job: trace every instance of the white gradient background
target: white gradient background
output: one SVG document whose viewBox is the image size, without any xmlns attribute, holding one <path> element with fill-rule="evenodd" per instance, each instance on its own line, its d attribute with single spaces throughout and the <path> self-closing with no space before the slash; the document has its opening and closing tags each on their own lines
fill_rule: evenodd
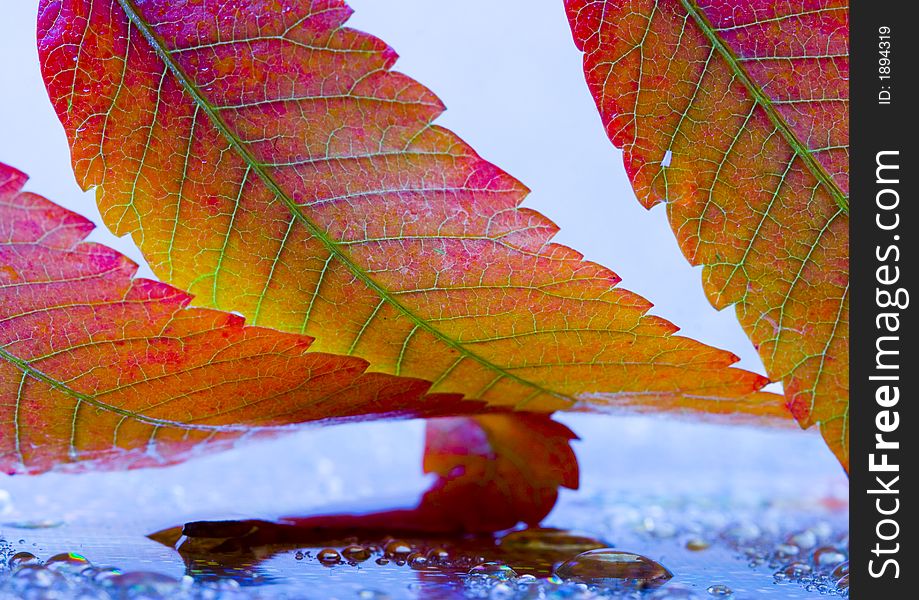
<svg viewBox="0 0 919 600">
<path fill-rule="evenodd" d="M 623 286 L 654 302 L 652 312 L 676 323 L 684 334 L 740 355 L 740 366 L 763 373 L 761 362 L 730 310 L 715 312 L 702 293 L 700 269 L 690 267 L 679 251 L 661 207 L 648 212 L 636 202 L 622 166 L 621 153 L 608 142 L 582 76 L 580 57 L 572 42 L 561 0 L 466 0 L 459 2 L 423 0 L 350 0 L 356 12 L 349 25 L 382 37 L 401 55 L 395 68 L 416 78 L 440 96 L 449 110 L 437 122 L 455 131 L 484 156 L 533 189 L 525 204 L 549 216 L 562 228 L 556 239 L 620 274 Z M 343 500 L 399 495 L 421 488 L 421 422 L 369 424 L 310 431 L 161 470 L 79 476 L 0 477 L 0 487 L 12 495 L 10 514 L 34 517 L 66 514 L 76 519 L 101 506 L 118 513 L 154 496 L 169 523 L 194 515 L 207 517 L 298 512 Z M 703 493 L 742 488 L 754 480 L 781 494 L 792 494 L 806 481 L 815 493 L 844 494 L 846 480 L 834 458 L 814 432 L 766 431 L 685 423 L 649 418 L 562 416 L 584 439 L 576 446 L 583 465 L 583 488 L 643 489 L 658 485 L 664 490 L 683 489 Z M 102 225 L 91 193 L 82 193 L 73 179 L 65 135 L 48 101 L 40 76 L 34 37 L 37 0 L 5 1 L 0 30 L 0 160 L 30 174 L 29 188 L 101 224 L 90 239 L 114 246 L 142 265 L 142 257 L 129 239 L 116 239 Z"/>
</svg>

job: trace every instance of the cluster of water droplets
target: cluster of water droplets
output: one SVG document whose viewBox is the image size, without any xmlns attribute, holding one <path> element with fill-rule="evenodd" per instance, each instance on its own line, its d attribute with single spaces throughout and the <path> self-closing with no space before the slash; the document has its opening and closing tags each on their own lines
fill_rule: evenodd
<svg viewBox="0 0 919 600">
<path fill-rule="evenodd" d="M 802 586 L 808 591 L 829 595 L 848 596 L 848 535 L 837 533 L 827 523 L 819 523 L 783 536 L 765 532 L 758 526 L 746 522 L 728 529 L 721 536 L 747 560 L 750 567 L 771 569 L 776 584 L 794 584 Z"/>
<path fill-rule="evenodd" d="M 0 540 L 0 600 L 231 600 L 254 597 L 243 593 L 238 583 L 232 580 L 196 581 L 189 577 L 176 578 L 160 573 L 136 571 L 126 572 L 114 567 L 95 565 L 82 555 L 75 553 L 58 553 L 43 560 L 29 551 L 18 550 L 8 542 Z"/>
</svg>

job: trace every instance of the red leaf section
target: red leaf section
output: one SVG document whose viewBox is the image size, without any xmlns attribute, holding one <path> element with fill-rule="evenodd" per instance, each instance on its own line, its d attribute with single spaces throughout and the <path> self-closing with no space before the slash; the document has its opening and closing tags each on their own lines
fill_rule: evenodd
<svg viewBox="0 0 919 600">
<path fill-rule="evenodd" d="M 456 395 L 428 394 L 428 382 L 365 372 L 365 360 L 308 352 L 312 338 L 245 325 L 241 317 L 212 310 L 187 308 L 191 296 L 160 282 L 133 278 L 136 266 L 122 255 L 106 247 L 82 241 L 94 224 L 36 195 L 21 191 L 27 176 L 0 163 L 0 469 L 9 473 L 37 473 L 53 469 L 126 468 L 166 465 L 247 438 L 278 433 L 288 425 L 307 422 L 333 423 L 365 418 L 435 416 L 483 411 L 481 403 L 460 400 Z"/>
</svg>

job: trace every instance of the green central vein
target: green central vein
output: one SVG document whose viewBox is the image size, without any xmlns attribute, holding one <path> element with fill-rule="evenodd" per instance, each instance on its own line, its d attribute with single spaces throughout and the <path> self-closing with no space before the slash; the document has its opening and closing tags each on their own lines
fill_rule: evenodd
<svg viewBox="0 0 919 600">
<path fill-rule="evenodd" d="M 771 121 L 817 179 L 831 195 L 841 210 L 848 214 L 849 208 L 849 200 L 812 152 L 797 136 L 786 121 L 777 110 L 773 101 L 751 77 L 741 65 L 741 61 L 720 37 L 716 30 L 693 0 L 680 0 L 683 6 L 715 49 L 722 55 L 732 72 L 743 84 L 753 97 L 756 103 L 761 106 Z"/>
<path fill-rule="evenodd" d="M 259 176 L 272 193 L 282 200 L 291 212 L 324 247 L 341 262 L 359 279 L 415 324 L 458 352 L 507 378 L 534 389 L 538 392 L 553 396 L 571 404 L 576 402 L 575 398 L 547 388 L 512 373 L 487 359 L 465 348 L 462 344 L 443 333 L 397 300 L 377 282 L 340 247 L 340 243 L 330 238 L 326 232 L 303 213 L 302 207 L 297 204 L 247 148 L 220 115 L 215 106 L 210 103 L 173 58 L 162 39 L 157 35 L 138 13 L 132 0 L 118 0 L 128 19 L 145 37 L 157 55 L 172 72 L 185 90 L 208 115 L 214 125 L 242 158 Z M 529 401 L 529 397 L 516 406 L 520 409 Z"/>
<path fill-rule="evenodd" d="M 102 402 L 95 397 L 78 391 L 36 368 L 26 361 L 0 347 L 0 357 L 14 366 L 26 375 L 44 383 L 56 390 L 75 399 L 77 403 L 84 402 L 89 405 L 144 423 L 157 427 L 170 427 L 174 428 L 213 431 L 231 431 L 236 430 L 249 431 L 248 427 L 197 425 L 156 418 L 147 416 Z"/>
</svg>

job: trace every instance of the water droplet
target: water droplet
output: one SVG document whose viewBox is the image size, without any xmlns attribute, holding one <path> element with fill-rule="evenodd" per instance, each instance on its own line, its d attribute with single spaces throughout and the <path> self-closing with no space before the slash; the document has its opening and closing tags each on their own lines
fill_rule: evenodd
<svg viewBox="0 0 919 600">
<path fill-rule="evenodd" d="M 8 559 L 8 565 L 11 570 L 14 570 L 19 567 L 26 565 L 36 565 L 40 564 L 40 560 L 32 553 L 23 551 L 24 552 L 18 552 Z"/>
<path fill-rule="evenodd" d="M 298 550 L 295 554 L 294 556 L 295 560 L 301 561 L 305 558 L 305 554 L 301 551 Z"/>
<path fill-rule="evenodd" d="M 112 567 L 88 567 L 79 572 L 83 576 L 91 579 L 95 582 L 104 584 L 117 577 L 120 577 L 123 573 L 120 569 Z"/>
<path fill-rule="evenodd" d="M 752 542 L 761 537 L 762 532 L 758 526 L 752 523 L 738 523 L 727 529 L 724 534 L 727 538 L 737 543 L 744 544 Z"/>
<path fill-rule="evenodd" d="M 838 579 L 845 575 L 848 575 L 849 571 L 849 561 L 844 562 L 839 564 L 832 572 L 832 576 Z"/>
<path fill-rule="evenodd" d="M 808 575 L 812 572 L 812 568 L 808 564 L 800 562 L 793 562 L 782 568 L 779 572 L 786 578 L 790 580 L 796 580 L 806 575 Z"/>
<path fill-rule="evenodd" d="M 787 543 L 792 544 L 804 550 L 808 550 L 816 546 L 818 542 L 816 534 L 810 530 L 806 530 L 801 532 L 793 534 L 787 539 Z"/>
<path fill-rule="evenodd" d="M 325 565 L 333 565 L 341 563 L 341 555 L 336 549 L 326 548 L 317 553 L 317 558 L 319 562 Z"/>
<path fill-rule="evenodd" d="M 559 566 L 554 573 L 563 579 L 589 584 L 604 584 L 614 580 L 624 581 L 640 587 L 658 586 L 673 577 L 672 573 L 661 564 L 641 555 L 609 549 L 599 549 L 585 552 Z"/>
<path fill-rule="evenodd" d="M 420 553 L 413 553 L 408 556 L 407 561 L 408 565 L 413 569 L 418 570 L 423 570 L 429 568 L 430 566 L 428 558 L 424 555 Z"/>
<path fill-rule="evenodd" d="M 0 488 L 0 515 L 7 515 L 13 512 L 14 506 L 10 493 L 6 490 Z"/>
<path fill-rule="evenodd" d="M 134 572 L 128 572 L 110 579 L 112 585 L 123 591 L 123 595 L 132 598 L 157 598 L 161 597 L 168 598 L 173 596 L 180 583 L 177 579 L 160 573 L 138 571 Z"/>
<path fill-rule="evenodd" d="M 530 528 L 509 533 L 499 540 L 499 546 L 504 549 L 518 551 L 563 553 L 568 555 L 577 554 L 591 550 L 610 546 L 590 537 L 575 534 L 567 530 L 548 528 Z"/>
<path fill-rule="evenodd" d="M 488 596 L 490 600 L 504 600 L 512 598 L 515 594 L 514 589 L 506 583 L 502 583 L 495 584 L 490 590 Z"/>
<path fill-rule="evenodd" d="M 820 548 L 814 552 L 813 561 L 817 567 L 827 568 L 834 567 L 837 565 L 846 561 L 846 556 L 835 548 L 830 546 Z"/>
<path fill-rule="evenodd" d="M 486 578 L 493 580 L 509 580 L 517 577 L 517 573 L 510 567 L 504 564 L 493 562 L 486 562 L 473 567 L 468 571 L 468 575 Z"/>
<path fill-rule="evenodd" d="M 836 587 L 837 591 L 848 591 L 849 587 L 849 576 L 850 575 L 846 574 L 839 579 L 836 583 Z"/>
<path fill-rule="evenodd" d="M 648 600 L 697 600 L 701 597 L 693 589 L 677 584 L 668 584 L 668 585 L 654 592 L 650 596 L 646 596 Z"/>
<path fill-rule="evenodd" d="M 725 598 L 733 596 L 733 590 L 727 586 L 722 584 L 716 584 L 707 588 L 707 592 L 712 596 Z"/>
<path fill-rule="evenodd" d="M 412 551 L 412 547 L 408 543 L 401 540 L 392 540 L 384 548 L 384 553 L 387 557 L 404 560 Z"/>
<path fill-rule="evenodd" d="M 58 527 L 63 525 L 63 521 L 59 521 L 47 519 L 40 519 L 36 520 L 28 520 L 9 522 L 2 524 L 5 526 L 20 529 L 45 529 Z"/>
<path fill-rule="evenodd" d="M 677 531 L 676 526 L 669 522 L 655 519 L 647 516 L 642 522 L 642 530 L 652 536 L 658 538 L 669 538 L 674 536 Z"/>
<path fill-rule="evenodd" d="M 385 565 L 389 564 L 390 560 L 384 557 L 381 557 L 376 559 L 375 563 L 382 566 Z"/>
<path fill-rule="evenodd" d="M 45 562 L 45 566 L 51 569 L 67 573 L 77 573 L 92 564 L 82 555 L 75 553 L 60 553 L 51 557 Z"/>
<path fill-rule="evenodd" d="M 63 577 L 58 573 L 36 564 L 29 564 L 22 566 L 16 570 L 13 576 L 21 585 L 25 585 L 26 588 L 49 588 L 53 586 L 57 583 L 63 581 Z"/>
<path fill-rule="evenodd" d="M 444 563 L 448 561 L 450 557 L 450 553 L 446 548 L 440 547 L 436 547 L 428 551 L 427 557 L 431 562 L 438 563 Z"/>
<path fill-rule="evenodd" d="M 360 545 L 353 544 L 345 547 L 342 551 L 342 556 L 348 561 L 352 563 L 359 563 L 368 560 L 372 554 L 370 549 Z"/>
<path fill-rule="evenodd" d="M 686 542 L 685 546 L 688 550 L 693 551 L 702 551 L 707 549 L 710 547 L 710 543 L 706 540 L 699 538 L 691 538 Z"/>
<path fill-rule="evenodd" d="M 786 560 L 796 556 L 800 553 L 800 549 L 798 546 L 791 544 L 778 544 L 774 550 L 774 557 L 779 560 Z"/>
</svg>

